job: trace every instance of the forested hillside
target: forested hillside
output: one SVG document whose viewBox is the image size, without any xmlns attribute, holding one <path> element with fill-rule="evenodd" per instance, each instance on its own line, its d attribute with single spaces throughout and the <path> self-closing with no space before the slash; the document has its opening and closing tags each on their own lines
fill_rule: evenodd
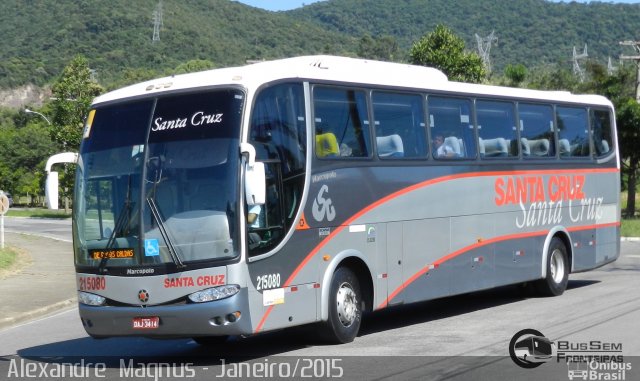
<svg viewBox="0 0 640 381">
<path fill-rule="evenodd" d="M 125 70 L 148 70 L 161 72 L 191 60 L 204 59 L 212 61 L 217 67 L 242 63 L 249 59 L 266 59 L 327 51 L 346 54 L 354 49 L 356 40 L 342 33 L 332 31 L 311 21 L 302 21 L 285 14 L 264 11 L 228 0 L 163 0 L 163 23 L 160 33 L 160 41 L 152 44 L 153 26 L 152 13 L 158 4 L 158 0 L 71 0 L 51 1 L 29 0 L 1 0 L 0 8 L 0 87 L 12 87 L 26 83 L 44 84 L 57 75 L 67 62 L 77 54 L 86 56 L 101 82 L 106 83 L 119 80 Z"/>
<path fill-rule="evenodd" d="M 501 68 L 508 64 L 522 63 L 530 67 L 548 63 L 567 62 L 571 60 L 573 45 L 582 53 L 584 44 L 588 44 L 589 57 L 605 63 L 610 55 L 615 61 L 621 52 L 633 53 L 619 46 L 619 41 L 640 38 L 640 4 L 620 4 L 593 2 L 587 4 L 574 2 L 566 3 L 557 3 L 540 0 L 496 0 L 488 1 L 466 0 L 331 0 L 312 4 L 288 13 L 294 18 L 318 22 L 330 30 L 358 37 L 367 34 L 374 36 L 389 35 L 396 38 L 402 50 L 408 51 L 412 43 L 439 24 L 445 24 L 466 41 L 467 48 L 476 49 L 475 33 L 485 37 L 494 31 L 499 41 L 491 47 L 491 58 L 497 67 Z"/>
<path fill-rule="evenodd" d="M 601 3 L 553 3 L 542 0 L 328 0 L 286 12 L 268 12 L 229 0 L 163 0 L 163 22 L 158 43 L 152 43 L 153 25 L 152 14 L 159 0 L 65 0 L 55 1 L 33 0 L 1 0 L 0 9 L 0 88 L 10 88 L 29 83 L 42 85 L 50 82 L 73 56 L 80 54 L 86 56 L 99 81 L 108 88 L 139 78 L 169 73 L 179 65 L 192 60 L 207 60 L 218 66 L 241 64 L 250 59 L 267 59 L 306 54 L 328 53 L 355 56 L 362 36 L 389 37 L 398 42 L 398 53 L 393 59 L 405 60 L 411 44 L 442 22 L 466 41 L 467 49 L 476 49 L 475 33 L 485 36 L 494 30 L 499 40 L 491 49 L 491 58 L 497 71 L 507 64 L 523 63 L 529 68 L 559 61 L 569 66 L 573 46 L 581 48 L 588 43 L 589 57 L 605 64 L 608 56 L 615 58 L 622 52 L 633 53 L 618 45 L 618 41 L 640 38 L 640 5 Z"/>
</svg>

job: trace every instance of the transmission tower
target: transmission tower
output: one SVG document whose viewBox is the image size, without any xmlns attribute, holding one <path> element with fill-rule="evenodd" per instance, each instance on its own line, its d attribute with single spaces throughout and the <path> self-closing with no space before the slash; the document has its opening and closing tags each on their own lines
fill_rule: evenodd
<svg viewBox="0 0 640 381">
<path fill-rule="evenodd" d="M 634 60 L 637 67 L 636 88 L 636 99 L 640 104 L 640 41 L 623 41 L 618 43 L 621 45 L 632 46 L 637 54 L 633 56 L 620 55 L 620 60 Z"/>
<path fill-rule="evenodd" d="M 579 77 L 580 81 L 580 82 L 584 82 L 585 77 L 585 73 L 584 69 L 581 68 L 578 61 L 579 59 L 583 59 L 588 57 L 587 50 L 587 44 L 585 44 L 583 53 L 579 54 L 577 54 L 576 48 L 574 45 L 573 50 L 573 73 Z"/>
<path fill-rule="evenodd" d="M 162 1 L 159 1 L 159 2 L 156 8 L 153 12 L 153 16 L 154 28 L 153 33 L 152 42 L 155 43 L 160 40 L 160 28 L 162 27 L 163 23 L 163 16 Z"/>
<path fill-rule="evenodd" d="M 612 75 L 616 69 L 617 68 L 613 66 L 612 61 L 610 56 L 609 55 L 608 60 L 607 71 L 608 75 Z"/>
<path fill-rule="evenodd" d="M 493 30 L 490 35 L 484 38 L 480 36 L 476 33 L 475 36 L 477 41 L 478 47 L 478 51 L 484 65 L 488 73 L 492 72 L 491 71 L 490 52 L 492 42 L 497 42 L 499 38 L 495 37 L 495 34 Z"/>
</svg>

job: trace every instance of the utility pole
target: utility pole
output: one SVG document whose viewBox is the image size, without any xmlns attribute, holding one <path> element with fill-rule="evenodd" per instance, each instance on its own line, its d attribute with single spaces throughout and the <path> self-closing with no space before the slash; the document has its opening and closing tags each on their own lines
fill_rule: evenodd
<svg viewBox="0 0 640 381">
<path fill-rule="evenodd" d="M 634 60 L 637 68 L 636 83 L 636 101 L 640 103 L 640 41 L 622 41 L 618 44 L 626 46 L 632 46 L 635 50 L 637 54 L 632 56 L 622 55 L 620 57 L 621 60 Z"/>
<path fill-rule="evenodd" d="M 584 82 L 585 76 L 585 71 L 579 65 L 578 59 L 588 58 L 587 49 L 587 44 L 585 44 L 583 53 L 579 54 L 578 55 L 575 46 L 573 48 L 573 71 L 574 75 L 577 75 L 580 80 L 580 82 Z"/>
<path fill-rule="evenodd" d="M 478 47 L 478 51 L 484 65 L 488 73 L 491 73 L 490 51 L 492 42 L 497 42 L 499 38 L 495 37 L 495 34 L 493 30 L 490 35 L 484 38 L 480 36 L 476 32 L 475 36 L 477 41 Z"/>
<path fill-rule="evenodd" d="M 159 1 L 159 2 L 156 8 L 153 12 L 153 16 L 154 28 L 153 32 L 152 43 L 157 43 L 155 42 L 160 41 L 160 29 L 163 24 L 163 16 L 162 1 Z"/>
</svg>

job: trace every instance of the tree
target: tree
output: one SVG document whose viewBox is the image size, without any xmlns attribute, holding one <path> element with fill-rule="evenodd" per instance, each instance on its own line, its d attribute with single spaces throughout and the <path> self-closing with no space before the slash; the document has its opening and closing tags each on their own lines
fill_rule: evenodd
<svg viewBox="0 0 640 381">
<path fill-rule="evenodd" d="M 43 194 L 44 186 L 44 169 L 47 158 L 55 152 L 54 143 L 49 136 L 45 125 L 39 122 L 30 123 L 23 127 L 14 127 L 10 124 L 0 125 L 0 189 L 10 191 L 17 195 L 39 196 Z"/>
<path fill-rule="evenodd" d="M 53 99 L 51 103 L 52 121 L 51 136 L 53 140 L 59 144 L 62 151 L 79 151 L 84 125 L 84 120 L 89 110 L 92 100 L 103 91 L 102 87 L 91 79 L 91 71 L 85 58 L 79 55 L 74 58 L 63 70 L 62 74 L 52 87 Z M 62 195 L 65 199 L 65 211 L 67 208 L 67 201 L 73 186 L 73 179 L 74 165 L 65 165 L 60 181 Z"/>
<path fill-rule="evenodd" d="M 357 55 L 362 58 L 393 62 L 398 55 L 398 44 L 395 38 L 391 36 L 372 37 L 369 35 L 365 35 L 360 40 L 358 48 Z"/>
<path fill-rule="evenodd" d="M 52 125 L 51 135 L 53 140 L 60 144 L 63 150 L 79 150 L 83 129 L 84 119 L 88 112 L 92 100 L 103 91 L 102 87 L 91 79 L 91 72 L 86 59 L 81 56 L 76 56 L 63 70 L 61 75 L 52 87 L 53 99 L 51 103 L 52 117 Z"/>
<path fill-rule="evenodd" d="M 434 31 L 425 35 L 418 41 L 414 43 L 410 51 L 410 62 L 418 65 L 435 67 L 443 71 L 451 80 L 478 83 L 485 78 L 487 73 L 480 57 L 477 53 L 471 52 L 465 52 L 465 48 L 464 41 L 453 33 L 450 29 L 443 25 L 437 25 Z"/>
<path fill-rule="evenodd" d="M 509 80 L 510 86 L 518 87 L 522 83 L 526 77 L 527 73 L 527 69 L 524 65 L 520 64 L 513 65 L 509 64 L 504 68 L 504 73 L 508 80 Z"/>
<path fill-rule="evenodd" d="M 627 189 L 628 193 L 627 206 L 625 213 L 626 217 L 634 217 L 635 213 L 635 201 L 637 181 L 640 170 L 640 140 L 640 106 L 634 98 L 626 98 L 628 99 L 620 104 L 616 114 L 619 136 L 618 140 L 620 147 L 623 170 L 627 175 Z"/>
<path fill-rule="evenodd" d="M 180 74 L 189 73 L 208 70 L 215 67 L 214 63 L 208 60 L 191 60 L 177 66 L 174 70 L 175 74 Z"/>
</svg>

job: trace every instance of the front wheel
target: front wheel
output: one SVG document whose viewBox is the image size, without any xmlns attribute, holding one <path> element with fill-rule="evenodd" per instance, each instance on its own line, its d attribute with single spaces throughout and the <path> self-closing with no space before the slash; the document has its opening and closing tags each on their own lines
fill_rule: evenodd
<svg viewBox="0 0 640 381">
<path fill-rule="evenodd" d="M 567 249 L 564 243 L 561 239 L 554 237 L 551 241 L 548 252 L 546 277 L 538 281 L 536 285 L 539 293 L 544 296 L 559 296 L 565 291 L 568 283 L 569 267 Z"/>
<path fill-rule="evenodd" d="M 353 341 L 357 335 L 360 327 L 362 316 L 362 296 L 358 279 L 354 273 L 348 268 L 344 267 L 340 267 L 334 272 L 330 287 L 329 304 L 329 312 L 328 321 L 325 323 L 326 339 L 334 343 L 347 343 Z"/>
</svg>

